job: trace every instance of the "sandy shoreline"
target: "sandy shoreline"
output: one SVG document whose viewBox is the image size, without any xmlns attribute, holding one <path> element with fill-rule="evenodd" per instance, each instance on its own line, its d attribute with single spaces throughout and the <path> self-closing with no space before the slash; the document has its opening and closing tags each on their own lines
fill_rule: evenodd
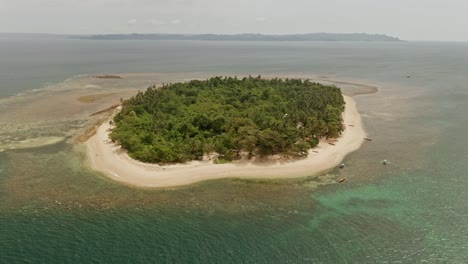
<svg viewBox="0 0 468 264">
<path fill-rule="evenodd" d="M 145 187 L 170 187 L 186 185 L 202 181 L 215 179 L 228 178 L 268 179 L 301 177 L 315 175 L 339 164 L 347 154 L 358 149 L 361 145 L 366 135 L 362 124 L 361 117 L 357 109 L 355 101 L 350 97 L 344 95 L 346 104 L 344 115 L 345 130 L 334 146 L 322 141 L 318 147 L 310 151 L 308 158 L 294 161 L 278 161 L 272 164 L 268 163 L 237 162 L 226 164 L 214 164 L 210 161 L 193 161 L 186 164 L 168 165 L 159 165 L 143 163 L 130 158 L 118 145 L 112 143 L 108 137 L 109 122 L 104 122 L 98 129 L 95 135 L 86 142 L 87 152 L 87 163 L 91 169 L 102 172 L 109 177 L 117 181 L 136 186 Z"/>
</svg>

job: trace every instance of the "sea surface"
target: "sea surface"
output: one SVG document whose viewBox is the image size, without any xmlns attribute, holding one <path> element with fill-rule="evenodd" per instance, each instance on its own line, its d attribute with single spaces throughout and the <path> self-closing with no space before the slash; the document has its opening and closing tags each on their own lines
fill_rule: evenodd
<svg viewBox="0 0 468 264">
<path fill-rule="evenodd" d="M 468 43 L 435 43 L 413 42 L 389 43 L 323 42 L 90 41 L 54 37 L 42 38 L 0 36 L 0 263 L 467 263 L 468 257 L 468 90 Z M 116 183 L 84 167 L 85 148 L 73 140 L 74 136 L 95 121 L 90 115 L 149 85 L 210 76 L 218 74 L 317 77 L 332 82 L 339 80 L 375 86 L 379 92 L 355 97 L 371 142 L 366 141 L 362 148 L 346 157 L 344 169 L 332 169 L 321 176 L 290 180 L 265 181 L 228 179 L 204 182 L 193 186 L 165 189 L 140 189 Z M 125 74 L 125 81 L 93 79 L 94 74 Z M 76 99 L 91 94 L 103 95 L 85 103 Z M 348 182 L 336 184 L 336 178 L 347 176 Z M 350 85 L 342 84 L 344 93 L 352 93 Z M 385 158 L 391 162 L 386 167 L 380 163 Z"/>
</svg>

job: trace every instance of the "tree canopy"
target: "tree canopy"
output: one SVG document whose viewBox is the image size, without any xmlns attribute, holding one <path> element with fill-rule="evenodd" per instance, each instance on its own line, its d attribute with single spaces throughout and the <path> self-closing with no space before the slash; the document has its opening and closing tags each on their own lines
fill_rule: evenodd
<svg viewBox="0 0 468 264">
<path fill-rule="evenodd" d="M 203 155 L 215 152 L 228 160 L 239 159 L 241 154 L 260 155 L 284 154 L 289 155 L 307 155 L 307 150 L 316 146 L 322 137 L 338 137 L 343 130 L 342 118 L 341 114 L 344 110 L 344 100 L 339 88 L 297 79 L 263 79 L 259 76 L 246 78 L 216 77 L 204 81 L 194 80 L 183 83 L 166 84 L 159 88 L 153 86 L 124 102 L 122 110 L 114 118 L 115 126 L 110 135 L 111 140 L 118 143 L 127 150 L 130 156 L 141 161 L 155 163 L 167 163 L 184 162 L 197 159 Z"/>
</svg>

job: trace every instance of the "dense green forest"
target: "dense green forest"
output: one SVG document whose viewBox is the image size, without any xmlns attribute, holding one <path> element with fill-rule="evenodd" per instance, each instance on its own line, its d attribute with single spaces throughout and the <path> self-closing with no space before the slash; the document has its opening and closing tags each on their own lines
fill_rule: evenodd
<svg viewBox="0 0 468 264">
<path fill-rule="evenodd" d="M 307 150 L 317 145 L 321 137 L 338 137 L 343 130 L 342 118 L 341 114 L 344 110 L 344 100 L 339 88 L 297 79 L 263 79 L 259 76 L 246 78 L 216 77 L 204 81 L 194 80 L 184 83 L 169 84 L 159 88 L 151 87 L 128 100 L 124 101 L 122 111 L 114 117 L 115 126 L 110 135 L 112 141 L 117 142 L 134 158 L 145 162 L 160 163 L 184 162 L 197 159 L 206 154 L 216 152 L 225 160 L 239 159 L 242 153 L 250 155 L 264 155 L 281 154 L 297 156 L 307 155 Z"/>
</svg>

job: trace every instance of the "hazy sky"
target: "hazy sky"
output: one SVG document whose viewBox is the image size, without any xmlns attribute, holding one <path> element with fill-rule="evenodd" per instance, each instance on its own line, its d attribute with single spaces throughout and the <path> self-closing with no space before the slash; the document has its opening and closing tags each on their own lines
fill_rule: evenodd
<svg viewBox="0 0 468 264">
<path fill-rule="evenodd" d="M 254 0 L 43 0 L 0 0 L 0 32 L 59 33 L 85 34 L 92 33 L 209 33 L 257 33 L 274 34 L 324 32 L 349 33 L 355 32 L 380 33 L 396 36 L 408 40 L 447 40 L 468 41 L 468 0 Z"/>
</svg>

